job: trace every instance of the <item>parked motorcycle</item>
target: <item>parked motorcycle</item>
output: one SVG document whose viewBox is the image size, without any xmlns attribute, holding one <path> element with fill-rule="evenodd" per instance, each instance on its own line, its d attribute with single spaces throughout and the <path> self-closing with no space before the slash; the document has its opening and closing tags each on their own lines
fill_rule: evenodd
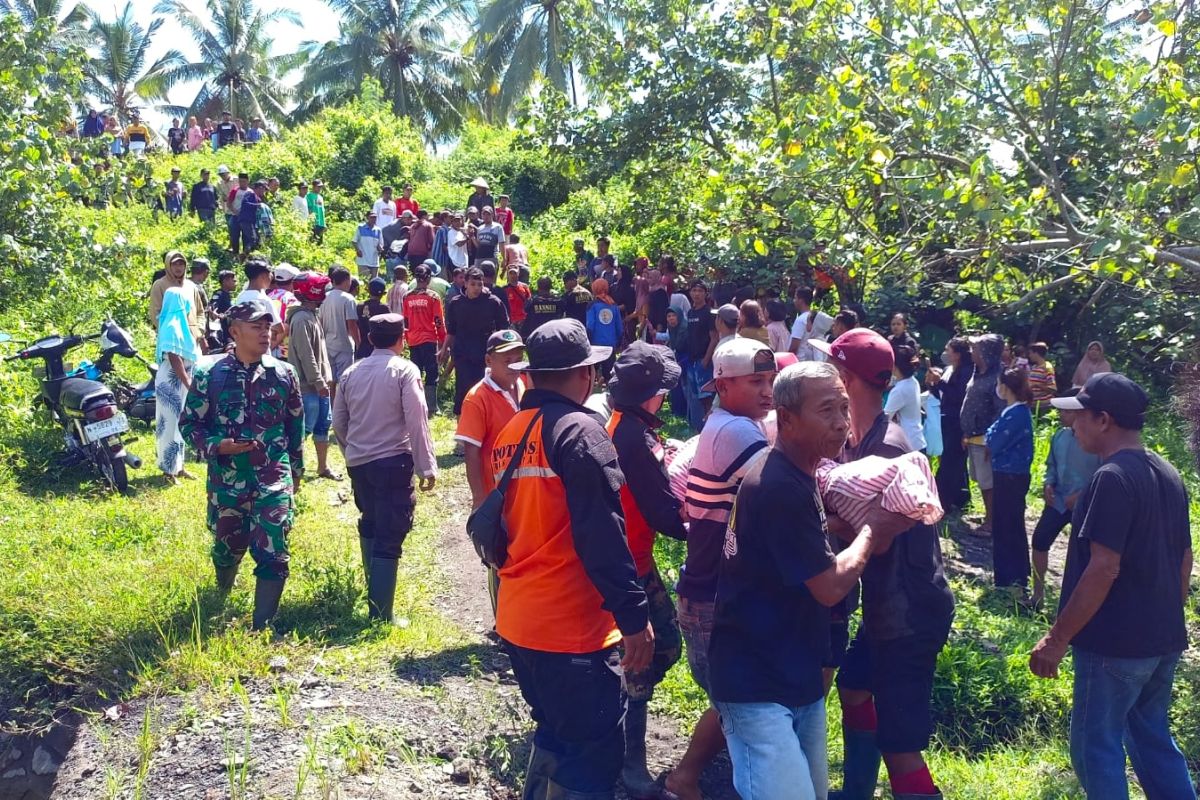
<svg viewBox="0 0 1200 800">
<path fill-rule="evenodd" d="M 116 398 L 118 408 L 131 418 L 153 426 L 156 418 L 156 404 L 155 381 L 158 366 L 146 360 L 137 350 L 130 334 L 110 318 L 102 324 L 100 339 L 101 354 L 94 364 L 94 370 L 88 370 L 84 376 L 94 380 L 103 380 L 112 390 Z M 137 384 L 131 383 L 113 371 L 113 356 L 136 359 L 146 367 L 150 377 L 145 381 Z M 81 368 L 88 367 L 88 362 L 81 362 Z"/>
<path fill-rule="evenodd" d="M 5 361 L 40 359 L 44 364 L 40 401 L 48 407 L 54 420 L 62 429 L 66 451 L 64 461 L 69 464 L 87 461 L 93 465 L 111 488 L 121 493 L 128 492 L 127 467 L 136 468 L 141 467 L 141 459 L 126 451 L 121 435 L 129 430 L 128 419 L 118 406 L 116 397 L 107 385 L 86 376 L 96 367 L 84 367 L 67 371 L 63 355 L 87 341 L 107 338 L 109 321 L 99 334 L 85 336 L 74 334 L 67 336 L 51 335 L 35 341 Z"/>
</svg>

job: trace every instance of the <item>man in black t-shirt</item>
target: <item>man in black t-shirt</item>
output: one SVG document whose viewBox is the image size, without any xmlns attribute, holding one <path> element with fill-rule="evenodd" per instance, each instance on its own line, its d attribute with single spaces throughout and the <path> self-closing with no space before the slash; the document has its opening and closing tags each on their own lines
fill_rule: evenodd
<svg viewBox="0 0 1200 800">
<path fill-rule="evenodd" d="M 1054 677 L 1069 645 L 1074 651 L 1074 691 L 1070 743 L 1072 765 L 1088 797 L 1127 797 L 1126 752 L 1147 798 L 1196 798 L 1186 762 L 1168 728 L 1174 670 L 1187 644 L 1184 609 L 1190 587 L 1192 559 L 1188 496 L 1177 470 L 1159 456 L 1144 449 L 1140 436 L 1149 399 L 1141 387 L 1121 374 L 1095 374 L 1075 397 L 1051 400 L 1055 407 L 1078 411 L 1072 427 L 1080 447 L 1103 461 L 1075 506 L 1058 618 L 1031 654 L 1030 669 L 1040 677 Z"/>
<path fill-rule="evenodd" d="M 700 432 L 711 407 L 713 394 L 702 389 L 712 378 L 712 356 L 719 339 L 715 324 L 716 312 L 709 304 L 709 287 L 701 280 L 694 280 L 689 289 L 692 308 L 687 315 L 688 328 L 687 335 L 688 364 L 684 376 L 684 385 L 687 402 L 688 421 L 694 431 Z"/>
<path fill-rule="evenodd" d="M 862 575 L 862 624 L 842 660 L 836 683 L 842 708 L 844 753 L 842 791 L 830 795 L 841 800 L 867 800 L 874 796 L 881 757 L 887 765 L 893 796 L 898 799 L 941 797 L 922 756 L 933 732 L 931 698 L 937 657 L 947 639 L 953 615 L 953 597 L 944 575 L 938 533 L 932 525 L 916 525 L 888 550 L 872 560 Z M 888 341 L 870 329 L 858 328 L 843 334 L 831 344 L 812 338 L 808 343 L 829 356 L 843 378 L 850 401 L 852 443 L 842 454 L 843 462 L 871 456 L 893 458 L 912 450 L 902 430 L 883 414 L 883 396 L 894 365 L 894 353 Z M 842 539 L 853 533 L 844 522 L 831 517 L 830 528 Z M 831 636 L 838 639 L 844 629 L 833 628 Z"/>
<path fill-rule="evenodd" d="M 222 113 L 222 120 L 217 124 L 216 129 L 219 147 L 226 147 L 237 143 L 241 137 L 241 131 L 233 120 L 230 112 L 227 111 Z"/>
<path fill-rule="evenodd" d="M 562 311 L 565 317 L 573 319 L 586 324 L 587 311 L 593 301 L 593 297 L 589 290 L 578 284 L 578 276 L 573 270 L 569 270 L 563 274 L 564 294 L 560 300 Z"/>
<path fill-rule="evenodd" d="M 821 668 L 829 649 L 829 607 L 841 602 L 856 584 L 872 554 L 889 549 L 894 536 L 912 523 L 877 506 L 850 545 L 835 557 L 830 548 L 823 506 L 813 474 L 820 459 L 837 457 L 849 431 L 849 398 L 834 366 L 816 361 L 790 366 L 776 378 L 773 389 L 778 425 L 776 448 L 752 467 L 741 483 L 725 537 L 709 656 L 710 692 L 721 719 L 733 767 L 735 787 L 743 798 L 825 798 L 828 787 L 824 692 Z"/>
<path fill-rule="evenodd" d="M 482 270 L 473 266 L 467 270 L 463 293 L 452 299 L 445 308 L 447 337 L 439 353 L 439 362 L 444 363 L 448 355 L 452 354 L 454 358 L 455 380 L 454 414 L 461 413 L 463 399 L 468 391 L 484 377 L 487 341 L 491 333 L 508 327 L 507 309 L 498 295 L 485 291 Z"/>
<path fill-rule="evenodd" d="M 551 279 L 542 277 L 537 281 L 537 291 L 525 304 L 526 317 L 522 324 L 526 337 L 543 324 L 549 321 L 563 317 L 561 302 L 551 295 L 552 286 Z"/>
</svg>

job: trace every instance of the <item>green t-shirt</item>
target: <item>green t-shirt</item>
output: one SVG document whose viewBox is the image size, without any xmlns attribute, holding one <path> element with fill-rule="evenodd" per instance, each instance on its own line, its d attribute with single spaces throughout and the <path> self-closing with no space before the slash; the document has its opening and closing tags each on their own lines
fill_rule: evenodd
<svg viewBox="0 0 1200 800">
<path fill-rule="evenodd" d="M 324 202 L 323 197 L 314 191 L 310 191 L 306 196 L 306 199 L 309 213 L 313 216 L 313 226 L 322 228 L 326 227 Z"/>
<path fill-rule="evenodd" d="M 450 283 L 439 277 L 433 277 L 430 282 L 430 289 L 437 293 L 444 302 L 447 293 L 450 287 Z"/>
</svg>

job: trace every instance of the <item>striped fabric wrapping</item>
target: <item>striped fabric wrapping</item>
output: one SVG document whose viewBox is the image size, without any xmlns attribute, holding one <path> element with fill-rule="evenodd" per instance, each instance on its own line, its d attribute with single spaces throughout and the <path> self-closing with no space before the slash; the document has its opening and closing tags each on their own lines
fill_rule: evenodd
<svg viewBox="0 0 1200 800">
<path fill-rule="evenodd" d="M 825 459 L 818 465 L 815 476 L 826 507 L 856 528 L 863 524 L 866 511 L 877 497 L 883 508 L 926 524 L 936 523 L 943 517 L 943 511 L 927 457 L 916 451 L 892 459 L 870 456 L 845 464 Z"/>
</svg>

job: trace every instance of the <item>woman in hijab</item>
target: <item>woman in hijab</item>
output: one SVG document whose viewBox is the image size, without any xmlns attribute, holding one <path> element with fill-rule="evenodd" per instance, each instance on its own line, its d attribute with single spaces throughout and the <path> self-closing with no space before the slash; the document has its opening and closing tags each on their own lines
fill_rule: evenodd
<svg viewBox="0 0 1200 800">
<path fill-rule="evenodd" d="M 685 373 L 689 363 L 688 354 L 688 332 L 687 314 L 681 307 L 673 305 L 667 309 L 665 317 L 667 340 L 666 344 L 673 352 L 676 360 Z M 682 385 L 678 385 L 669 393 L 668 398 L 673 415 L 681 419 L 687 419 L 687 410 L 686 393 Z"/>
<path fill-rule="evenodd" d="M 1089 378 L 1098 373 L 1113 371 L 1111 365 L 1105 357 L 1103 345 L 1100 341 L 1092 341 L 1088 345 L 1084 356 L 1079 363 L 1073 375 L 1072 382 L 1073 387 L 1083 387 Z"/>
<path fill-rule="evenodd" d="M 971 340 L 971 354 L 975 370 L 967 384 L 960 414 L 962 442 L 967 452 L 970 475 L 979 487 L 985 505 L 985 519 L 976 532 L 981 535 L 991 535 L 993 513 L 993 489 L 994 481 L 990 456 L 984 439 L 987 430 L 1005 408 L 1006 403 L 997 393 L 997 384 L 1001 369 L 1001 358 L 1004 347 L 1004 340 L 997 334 L 986 334 Z"/>
<path fill-rule="evenodd" d="M 622 343 L 626 343 L 636 338 L 636 328 L 640 311 L 637 302 L 637 296 L 632 268 L 625 264 L 618 264 L 618 279 L 611 287 L 611 296 L 620 308 L 624 334 Z"/>
<path fill-rule="evenodd" d="M 179 430 L 179 419 L 187 393 L 190 389 L 192 369 L 200 354 L 199 348 L 188 324 L 192 301 L 181 287 L 169 287 L 164 295 L 162 309 L 159 316 L 156 349 L 156 362 L 158 366 L 155 381 L 156 403 L 156 437 L 158 466 L 170 482 L 175 483 L 179 477 L 192 478 L 184 469 L 184 441 Z"/>
</svg>

